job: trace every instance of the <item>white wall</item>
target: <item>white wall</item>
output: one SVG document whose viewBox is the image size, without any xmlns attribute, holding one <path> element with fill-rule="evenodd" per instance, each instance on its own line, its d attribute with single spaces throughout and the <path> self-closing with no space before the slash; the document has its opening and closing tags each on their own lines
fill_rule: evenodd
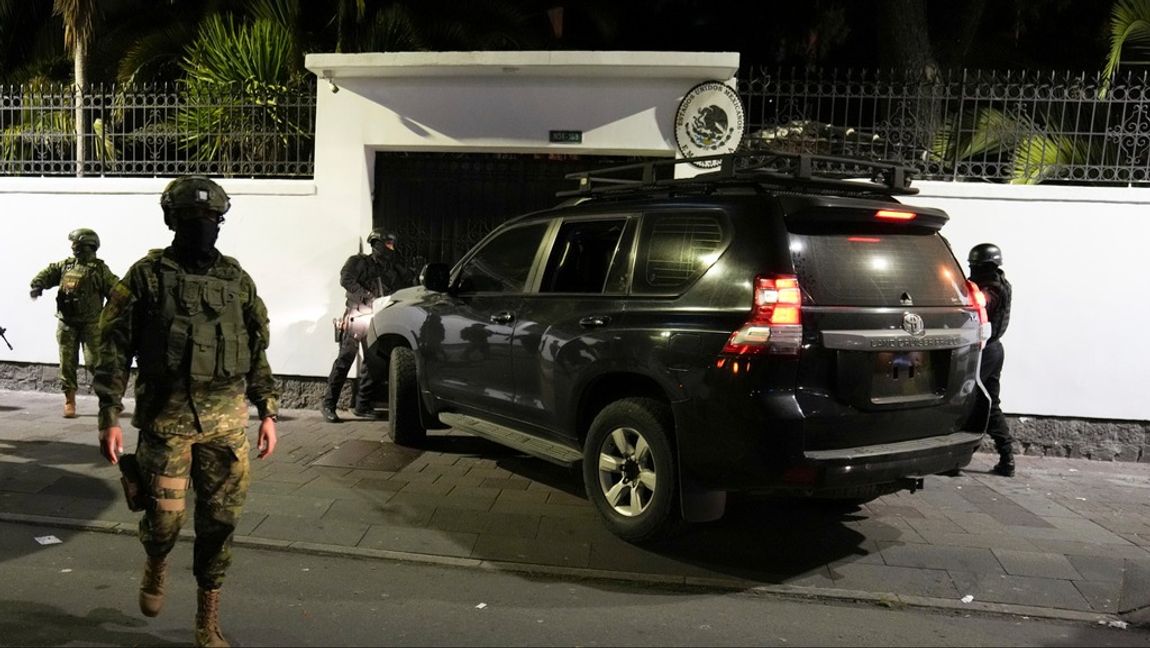
<svg viewBox="0 0 1150 648">
<path fill-rule="evenodd" d="M 1006 356 L 1002 379 L 1002 408 L 1010 413 L 1138 420 L 1150 420 L 1150 400 L 1145 396 L 1150 380 L 1150 337 L 1141 334 L 1141 326 L 1150 321 L 1145 270 L 1150 229 L 1150 190 L 1133 188 L 1052 187 L 930 182 L 916 182 L 920 195 L 905 198 L 904 202 L 944 208 L 952 218 L 943 231 L 963 265 L 970 247 L 992 241 L 1003 249 L 1003 268 L 1014 289 L 1011 322 L 1003 340 Z"/>
<path fill-rule="evenodd" d="M 315 181 L 223 180 L 234 201 L 218 245 L 225 253 L 237 257 L 254 278 L 269 308 L 272 324 L 271 365 L 278 375 L 326 376 L 335 353 L 330 321 L 343 307 L 337 272 L 371 226 L 374 155 L 378 150 L 571 153 L 673 155 L 673 119 L 680 97 L 701 80 L 728 79 L 738 66 L 738 54 L 690 53 L 518 53 L 310 55 L 308 69 L 335 80 L 339 93 L 319 82 Z M 1150 317 L 1141 274 L 1150 227 L 1147 190 L 992 185 L 916 182 L 922 193 L 904 202 L 945 208 L 953 218 L 944 231 L 962 262 L 969 247 L 987 240 L 1001 245 L 1015 296 L 1003 381 L 1003 406 L 1010 413 L 1150 420 L 1150 400 L 1141 396 L 1150 381 L 1150 339 L 1137 331 Z M 99 254 L 120 274 L 148 249 L 170 243 L 157 201 L 165 179 L 0 178 L 0 274 L 0 325 L 7 327 L 16 351 L 0 347 L 0 360 L 55 363 L 53 298 L 29 301 L 27 284 L 41 267 L 70 253 L 66 233 L 77 227 L 93 227 L 105 243 Z M 582 145 L 551 144 L 546 140 L 549 130 L 584 130 Z"/>
<path fill-rule="evenodd" d="M 268 358 L 275 372 L 290 375 L 326 375 L 335 354 L 330 321 L 342 308 L 342 292 L 338 285 L 338 270 L 348 255 L 358 250 L 360 225 L 337 210 L 326 210 L 317 196 L 313 181 L 221 180 L 222 185 L 232 198 L 232 208 L 220 233 L 219 248 L 224 253 L 237 258 L 253 278 L 271 313 L 272 344 Z M 6 327 L 15 351 L 0 346 L 0 359 L 33 362 L 56 362 L 54 289 L 33 303 L 28 294 L 28 285 L 34 275 L 48 264 L 71 255 L 67 233 L 78 227 L 91 227 L 101 236 L 99 255 L 118 276 L 150 249 L 169 245 L 173 236 L 164 224 L 158 198 L 167 181 L 162 179 L 62 178 L 0 178 L 0 214 L 5 226 L 0 241 L 0 275 L 7 278 L 0 286 L 0 325 Z"/>
</svg>

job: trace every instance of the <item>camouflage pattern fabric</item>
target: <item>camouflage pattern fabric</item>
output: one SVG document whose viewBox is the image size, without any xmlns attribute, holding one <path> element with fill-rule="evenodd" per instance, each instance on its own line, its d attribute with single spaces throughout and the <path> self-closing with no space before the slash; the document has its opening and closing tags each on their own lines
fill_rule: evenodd
<svg viewBox="0 0 1150 648">
<path fill-rule="evenodd" d="M 62 391 L 67 392 L 76 392 L 78 385 L 77 381 L 79 353 L 82 346 L 84 356 L 84 362 L 88 371 L 92 372 L 97 363 L 96 359 L 99 345 L 98 322 L 94 321 L 73 324 L 69 324 L 62 320 L 58 322 L 57 339 L 59 350 L 59 380 Z"/>
<path fill-rule="evenodd" d="M 176 543 L 186 514 L 185 503 L 186 484 L 189 477 L 196 494 L 193 572 L 200 588 L 217 589 L 221 586 L 232 559 L 231 540 L 242 510 L 250 483 L 249 460 L 249 444 L 243 428 L 229 430 L 218 429 L 209 434 L 181 435 L 162 435 L 142 430 L 136 452 L 142 475 L 154 501 L 139 523 L 139 537 L 149 556 L 165 557 Z"/>
<path fill-rule="evenodd" d="M 99 429 L 117 426 L 132 359 L 137 359 L 136 404 L 132 424 L 141 430 L 136 454 L 155 499 L 140 524 L 140 538 L 150 556 L 165 556 L 175 542 L 184 516 L 184 499 L 189 477 L 196 493 L 194 572 L 201 587 L 217 589 L 230 562 L 229 545 L 249 487 L 248 462 L 249 446 L 244 433 L 249 418 L 245 397 L 255 405 L 261 418 L 278 414 L 278 392 L 265 354 L 269 338 L 267 312 L 252 280 L 234 259 L 221 255 L 203 275 L 190 275 L 175 261 L 172 249 L 154 250 L 135 264 L 115 287 L 100 320 L 100 344 L 93 386 L 100 400 Z"/>
<path fill-rule="evenodd" d="M 77 369 L 81 344 L 83 348 L 86 368 L 93 371 L 98 344 L 98 321 L 104 303 L 119 280 L 101 259 L 81 261 L 72 256 L 62 261 L 52 263 L 38 273 L 31 282 L 30 288 L 42 290 L 60 286 L 57 302 L 59 361 L 59 380 L 62 392 L 73 392 L 77 390 Z"/>
<path fill-rule="evenodd" d="M 76 295 L 74 312 L 66 314 L 58 310 L 57 317 L 71 324 L 98 321 L 100 316 L 104 301 L 110 297 L 113 288 L 120 280 L 101 259 L 81 261 L 72 256 L 62 261 L 49 264 L 34 277 L 29 286 L 33 289 L 47 289 L 60 286 L 61 292 Z M 61 285 L 66 278 L 68 286 Z"/>
<path fill-rule="evenodd" d="M 161 296 L 159 286 L 162 272 L 183 272 L 168 250 L 154 250 L 131 267 L 121 282 L 115 286 L 100 321 L 100 343 L 93 387 L 100 399 L 99 426 L 101 430 L 118 423 L 132 359 L 136 357 L 140 368 L 135 387 L 136 406 L 132 419 L 134 427 L 170 434 L 212 433 L 219 429 L 243 428 L 249 419 L 245 397 L 256 407 L 261 418 L 278 414 L 278 394 L 266 354 L 269 336 L 266 306 L 257 294 L 255 284 L 234 259 L 223 256 L 206 272 L 207 276 L 228 281 L 235 289 L 230 298 L 236 300 L 243 314 L 242 328 L 250 356 L 250 366 L 245 375 L 192 381 L 190 362 L 186 359 L 176 371 L 167 369 L 167 348 L 144 347 L 143 342 L 149 334 L 147 327 L 162 327 L 163 299 L 175 299 L 172 295 Z M 197 340 L 186 340 L 188 347 L 196 346 Z"/>
</svg>

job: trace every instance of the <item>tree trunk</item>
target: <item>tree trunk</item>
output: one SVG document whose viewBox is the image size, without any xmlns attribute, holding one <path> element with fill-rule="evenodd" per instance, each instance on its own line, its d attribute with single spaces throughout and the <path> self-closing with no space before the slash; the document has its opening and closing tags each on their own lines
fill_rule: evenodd
<svg viewBox="0 0 1150 648">
<path fill-rule="evenodd" d="M 84 168 L 86 157 L 86 144 L 85 140 L 86 126 L 84 107 L 84 96 L 86 88 L 86 73 L 85 62 L 86 44 L 78 40 L 75 45 L 74 56 L 74 87 L 75 109 L 74 116 L 76 140 L 75 152 L 76 156 L 76 177 L 84 177 Z"/>
<path fill-rule="evenodd" d="M 882 40 L 880 44 L 884 66 L 905 70 L 909 72 L 922 74 L 928 79 L 932 79 L 937 75 L 938 67 L 932 47 L 926 16 L 926 10 L 923 0 L 880 0 L 879 5 L 882 28 L 880 32 Z"/>
</svg>

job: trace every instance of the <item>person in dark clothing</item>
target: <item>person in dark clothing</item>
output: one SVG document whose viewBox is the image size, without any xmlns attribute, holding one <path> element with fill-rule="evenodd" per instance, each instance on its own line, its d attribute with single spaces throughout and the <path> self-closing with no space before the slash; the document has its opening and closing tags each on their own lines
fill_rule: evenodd
<svg viewBox="0 0 1150 648">
<path fill-rule="evenodd" d="M 336 408 L 344 383 L 361 347 L 366 345 L 366 332 L 370 322 L 373 301 L 398 289 L 412 285 L 413 279 L 396 251 L 397 235 L 378 228 L 370 233 L 367 240 L 372 250 L 370 254 L 357 254 L 348 258 L 341 271 L 340 282 L 346 292 L 346 309 L 339 326 L 339 351 L 328 379 L 328 386 L 321 410 L 325 420 L 331 423 L 340 423 Z M 374 402 L 377 394 L 386 394 L 386 379 L 374 378 L 365 363 L 360 370 L 357 391 L 352 403 L 355 416 L 375 418 Z"/>
<path fill-rule="evenodd" d="M 982 352 L 980 376 L 991 400 L 990 414 L 987 431 L 991 436 L 1000 457 L 999 462 L 992 469 L 994 473 L 1007 477 L 1014 476 L 1013 440 L 1008 423 L 1000 407 L 1000 377 L 1004 362 L 1004 351 L 1001 339 L 1009 326 L 1012 292 L 1012 288 L 1001 267 L 1003 261 L 1000 248 L 994 244 L 984 243 L 971 248 L 969 255 L 970 280 L 976 284 L 986 297 L 986 307 L 991 326 L 991 336 Z"/>
</svg>

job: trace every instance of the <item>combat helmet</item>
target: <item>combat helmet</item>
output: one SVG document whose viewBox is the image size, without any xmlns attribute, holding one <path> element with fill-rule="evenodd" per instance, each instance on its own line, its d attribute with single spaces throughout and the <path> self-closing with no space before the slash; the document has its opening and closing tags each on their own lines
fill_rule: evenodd
<svg viewBox="0 0 1150 648">
<path fill-rule="evenodd" d="M 374 228 L 367 238 L 367 244 L 372 245 L 379 240 L 397 242 L 398 238 L 396 234 L 383 228 Z"/>
<path fill-rule="evenodd" d="M 160 202 L 165 214 L 165 223 L 172 227 L 173 212 L 181 208 L 199 208 L 209 210 L 223 216 L 230 208 L 230 201 L 226 192 L 214 181 L 204 176 L 192 175 L 177 178 L 171 181 L 163 191 Z"/>
<path fill-rule="evenodd" d="M 998 267 L 1002 266 L 1003 260 L 1001 251 L 998 246 L 990 243 L 985 243 L 974 246 L 970 251 L 968 257 L 968 264 L 972 266 L 988 263 Z"/>
<path fill-rule="evenodd" d="M 92 246 L 93 250 L 98 250 L 100 246 L 100 238 L 94 230 L 86 228 L 78 228 L 69 233 L 68 238 L 73 244 L 87 245 Z"/>
</svg>

